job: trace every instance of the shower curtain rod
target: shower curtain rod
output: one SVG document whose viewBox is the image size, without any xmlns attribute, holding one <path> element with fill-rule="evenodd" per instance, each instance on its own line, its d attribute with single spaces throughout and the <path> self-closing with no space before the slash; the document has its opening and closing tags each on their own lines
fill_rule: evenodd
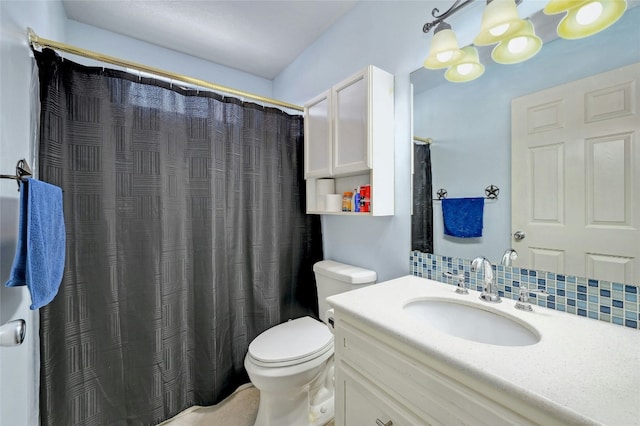
<svg viewBox="0 0 640 426">
<path fill-rule="evenodd" d="M 425 138 L 414 136 L 413 139 L 415 143 L 415 141 L 424 143 L 426 144 L 429 144 L 433 142 L 432 138 Z"/>
<path fill-rule="evenodd" d="M 265 103 L 298 111 L 304 111 L 303 107 L 278 100 L 262 96 L 220 85 L 203 80 L 163 70 L 157 68 L 136 63 L 73 46 L 39 37 L 31 28 L 27 28 L 29 44 L 34 48 L 49 48 L 102 62 L 133 69 L 193 85 L 253 100 L 258 102 Z"/>
</svg>

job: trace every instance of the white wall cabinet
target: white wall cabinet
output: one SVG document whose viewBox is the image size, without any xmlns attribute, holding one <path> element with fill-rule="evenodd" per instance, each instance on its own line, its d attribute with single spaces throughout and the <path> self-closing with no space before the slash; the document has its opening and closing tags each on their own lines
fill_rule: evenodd
<svg viewBox="0 0 640 426">
<path fill-rule="evenodd" d="M 305 178 L 307 182 L 307 213 L 324 214 L 344 214 L 381 216 L 394 215 L 394 76 L 371 65 L 348 78 L 305 104 Z M 317 199 L 316 180 L 322 178 L 335 178 L 336 193 L 340 194 L 362 185 L 371 185 L 370 213 L 343 212 L 331 212 L 319 209 Z"/>
</svg>

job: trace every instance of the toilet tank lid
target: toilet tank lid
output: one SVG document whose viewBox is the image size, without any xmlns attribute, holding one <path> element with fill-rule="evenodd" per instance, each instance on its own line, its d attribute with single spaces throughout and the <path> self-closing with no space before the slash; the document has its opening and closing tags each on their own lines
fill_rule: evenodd
<svg viewBox="0 0 640 426">
<path fill-rule="evenodd" d="M 352 284 L 357 284 L 374 283 L 377 278 L 377 273 L 374 271 L 330 260 L 324 260 L 314 264 L 314 273 Z"/>
</svg>

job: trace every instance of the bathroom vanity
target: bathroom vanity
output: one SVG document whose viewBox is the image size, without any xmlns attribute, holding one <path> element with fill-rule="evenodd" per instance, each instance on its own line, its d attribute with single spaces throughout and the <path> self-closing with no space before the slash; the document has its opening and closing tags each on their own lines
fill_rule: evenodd
<svg viewBox="0 0 640 426">
<path fill-rule="evenodd" d="M 457 294 L 454 286 L 414 276 L 400 278 L 328 298 L 328 302 L 335 310 L 335 363 L 336 425 L 410 425 L 433 424 L 513 425 L 540 424 L 546 425 L 579 424 L 640 425 L 640 333 L 635 330 L 536 306 L 531 313 L 514 309 L 516 301 L 503 298 L 501 303 L 490 303 L 479 300 L 479 293 L 470 289 L 467 295 Z M 444 322 L 432 317 L 411 314 L 408 304 L 428 310 L 432 306 L 449 307 L 474 314 L 466 319 L 456 312 Z M 492 336 L 489 329 L 498 328 L 500 320 L 512 324 L 516 332 L 501 331 Z M 498 322 L 475 320 L 475 314 L 494 316 Z M 528 335 L 531 339 L 517 340 L 520 332 Z"/>
</svg>

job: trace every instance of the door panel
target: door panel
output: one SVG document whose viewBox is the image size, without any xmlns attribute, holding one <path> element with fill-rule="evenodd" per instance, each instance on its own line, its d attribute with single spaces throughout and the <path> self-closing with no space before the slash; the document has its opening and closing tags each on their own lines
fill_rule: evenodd
<svg viewBox="0 0 640 426">
<path fill-rule="evenodd" d="M 639 92 L 640 64 L 636 64 L 514 99 L 512 105 L 512 232 L 524 231 L 526 239 L 513 241 L 513 246 L 520 254 L 515 266 L 547 270 L 553 272 L 632 284 L 640 283 L 640 169 L 640 141 Z"/>
<path fill-rule="evenodd" d="M 612 226 L 623 226 L 631 228 L 632 200 L 634 183 L 632 179 L 634 173 L 631 162 L 631 134 L 609 136 L 591 139 L 586 141 L 587 160 L 587 216 L 589 225 Z"/>
<path fill-rule="evenodd" d="M 541 222 L 562 224 L 564 220 L 564 151 L 562 143 L 548 146 L 534 147 L 530 150 L 531 178 L 532 184 L 530 201 L 532 208 L 531 217 L 533 222 Z"/>
</svg>

